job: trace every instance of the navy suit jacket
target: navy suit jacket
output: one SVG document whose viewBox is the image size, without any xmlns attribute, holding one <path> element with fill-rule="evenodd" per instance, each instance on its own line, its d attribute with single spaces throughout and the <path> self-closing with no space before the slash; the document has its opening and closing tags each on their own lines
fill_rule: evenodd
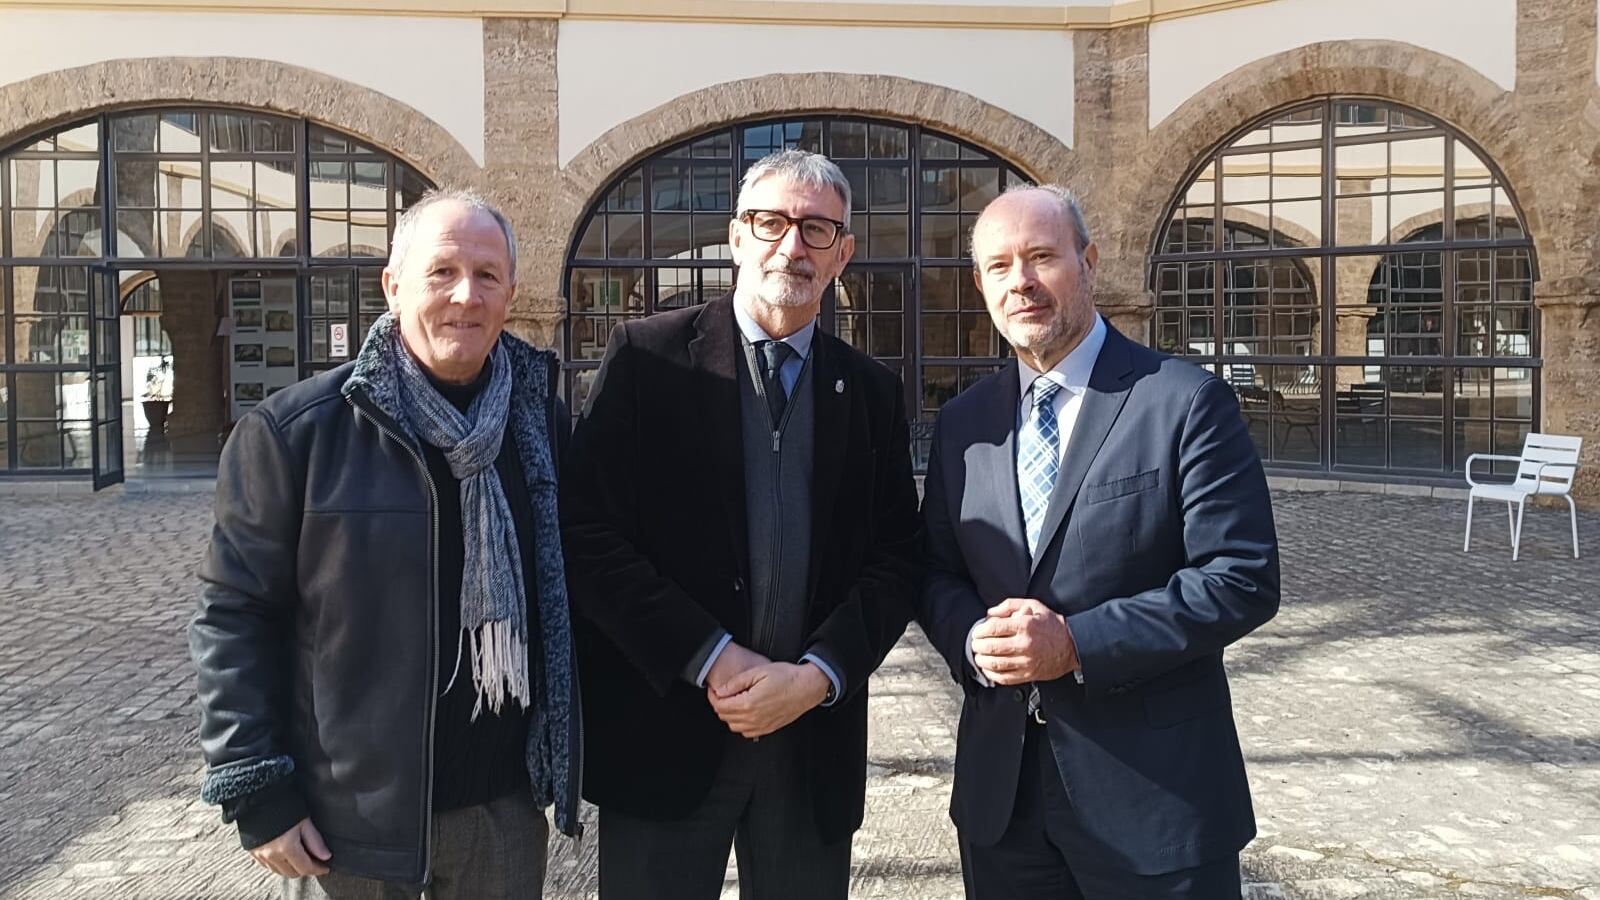
<svg viewBox="0 0 1600 900">
<path fill-rule="evenodd" d="M 946 404 L 938 419 L 925 486 L 924 514 L 930 571 L 918 618 L 964 691 L 951 814 L 966 840 L 985 847 L 999 840 L 1011 816 L 1026 724 L 1026 688 L 982 687 L 964 656 L 968 631 L 987 608 L 1009 597 L 1034 597 L 1065 616 L 1081 659 L 1082 684 L 1072 675 L 1038 685 L 1057 769 L 1087 832 L 1117 864 L 1136 874 L 1156 874 L 1196 866 L 1240 850 L 1256 830 L 1223 664 L 1223 648 L 1273 617 L 1279 602 L 1278 550 L 1269 495 L 1260 462 L 1230 387 L 1203 369 L 1145 348 L 1109 328 L 1063 460 L 1035 558 L 1026 549 L 1016 478 L 1017 363 L 984 379 Z"/>
</svg>

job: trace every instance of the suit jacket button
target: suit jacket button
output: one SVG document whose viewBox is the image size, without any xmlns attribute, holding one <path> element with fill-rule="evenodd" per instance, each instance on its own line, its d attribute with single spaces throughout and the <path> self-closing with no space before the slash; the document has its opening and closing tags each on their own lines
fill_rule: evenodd
<svg viewBox="0 0 1600 900">
<path fill-rule="evenodd" d="M 733 591 L 736 593 L 742 592 L 744 588 L 744 583 L 742 579 L 743 578 L 735 577 L 733 581 Z"/>
<path fill-rule="evenodd" d="M 1027 691 L 1023 688 L 1014 688 L 1014 697 L 1019 702 L 1026 702 L 1027 698 Z"/>
</svg>

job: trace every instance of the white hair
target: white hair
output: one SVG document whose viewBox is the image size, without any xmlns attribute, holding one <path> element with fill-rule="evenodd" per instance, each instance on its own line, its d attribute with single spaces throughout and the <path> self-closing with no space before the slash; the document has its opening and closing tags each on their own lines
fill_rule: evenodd
<svg viewBox="0 0 1600 900">
<path fill-rule="evenodd" d="M 517 246 L 510 221 L 499 209 L 475 192 L 458 188 L 429 189 L 398 217 L 392 241 L 388 265 L 398 276 L 408 253 L 423 212 L 430 207 L 444 202 L 454 202 L 490 216 L 501 230 L 506 242 L 510 266 L 509 278 L 515 280 L 517 268 Z"/>
<path fill-rule="evenodd" d="M 747 211 L 746 194 L 757 182 L 768 176 L 777 176 L 814 189 L 832 189 L 842 200 L 844 212 L 842 221 L 847 230 L 851 219 L 852 190 L 848 180 L 836 164 L 826 156 L 798 149 L 789 149 L 772 153 L 753 164 L 741 180 L 735 216 L 741 216 Z"/>
</svg>

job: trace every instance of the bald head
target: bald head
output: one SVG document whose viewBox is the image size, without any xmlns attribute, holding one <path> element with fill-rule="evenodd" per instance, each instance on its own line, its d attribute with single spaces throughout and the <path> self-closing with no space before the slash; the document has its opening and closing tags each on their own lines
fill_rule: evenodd
<svg viewBox="0 0 1600 900">
<path fill-rule="evenodd" d="M 1047 183 L 1042 185 L 1016 185 L 1009 188 L 982 210 L 969 236 L 969 245 L 976 255 L 976 242 L 979 230 L 992 213 L 999 215 L 1013 215 L 1021 209 L 1053 210 L 1060 225 L 1070 231 L 1072 244 L 1081 258 L 1092 242 L 1080 204 L 1072 191 L 1059 185 Z"/>
<path fill-rule="evenodd" d="M 974 278 L 997 329 L 1014 348 L 1020 359 L 1039 373 L 1052 369 L 1094 325 L 1093 280 L 1099 252 L 1089 239 L 1078 205 L 1070 192 L 1056 185 L 1011 189 L 985 207 L 972 231 Z"/>
</svg>

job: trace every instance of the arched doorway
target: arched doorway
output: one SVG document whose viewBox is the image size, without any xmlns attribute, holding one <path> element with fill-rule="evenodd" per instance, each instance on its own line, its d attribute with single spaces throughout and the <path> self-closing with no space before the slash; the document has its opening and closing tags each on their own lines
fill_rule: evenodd
<svg viewBox="0 0 1600 900">
<path fill-rule="evenodd" d="M 663 149 L 613 179 L 587 211 L 568 254 L 565 352 L 568 398 L 575 412 L 582 408 L 612 327 L 620 321 L 708 301 L 733 287 L 733 269 L 726 242 L 740 178 L 751 164 L 777 149 L 798 148 L 829 154 L 852 181 L 852 230 L 858 238 L 855 259 L 824 299 L 821 325 L 898 372 L 906 383 L 916 465 L 923 467 L 934 416 L 945 401 L 1004 362 L 1010 350 L 994 331 L 971 279 L 966 235 L 982 206 L 1007 187 L 1029 179 L 981 148 L 933 130 L 898 122 L 847 116 L 806 116 L 726 126 Z"/>
<path fill-rule="evenodd" d="M 245 110 L 179 106 L 102 114 L 35 137 L 0 153 L 0 297 L 4 302 L 5 347 L 0 347 L 0 475 L 93 474 L 97 487 L 120 480 L 126 464 L 144 465 L 148 474 L 192 474 L 213 466 L 220 443 L 232 421 L 276 389 L 344 361 L 384 306 L 377 282 L 396 215 L 429 186 L 406 162 L 314 122 Z M 153 338 L 169 359 L 170 412 L 161 428 L 168 457 L 143 456 L 152 419 L 132 407 L 145 393 L 124 364 Z M 138 329 L 159 315 L 159 332 L 140 345 Z"/>
<path fill-rule="evenodd" d="M 1260 118 L 1203 158 L 1170 206 L 1156 239 L 1149 275 L 1156 300 L 1153 330 L 1157 346 L 1214 369 L 1233 383 L 1261 455 L 1269 467 L 1393 477 L 1440 477 L 1460 470 L 1473 452 L 1516 452 L 1536 421 L 1539 366 L 1537 316 L 1532 300 L 1536 261 L 1512 193 L 1496 168 L 1467 136 L 1416 110 L 1375 100 L 1334 98 L 1302 104 Z"/>
</svg>

